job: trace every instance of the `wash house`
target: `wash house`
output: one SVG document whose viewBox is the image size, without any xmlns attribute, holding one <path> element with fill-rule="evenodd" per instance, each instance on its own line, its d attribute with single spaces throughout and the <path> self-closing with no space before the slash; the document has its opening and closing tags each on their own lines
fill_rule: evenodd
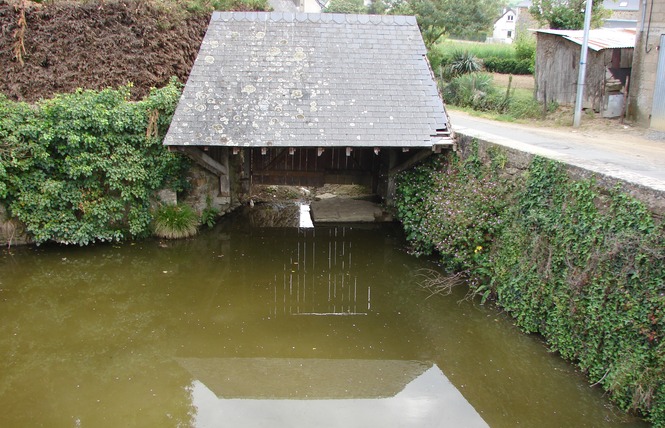
<svg viewBox="0 0 665 428">
<path fill-rule="evenodd" d="M 393 174 L 431 154 L 453 145 L 453 135 L 447 115 L 426 57 L 426 50 L 414 17 L 260 12 L 214 12 L 164 143 L 172 149 L 186 153 L 209 175 L 213 175 L 219 193 L 213 196 L 216 205 L 227 204 L 255 184 L 278 184 L 316 186 L 326 183 L 367 185 L 380 195 L 388 198 Z"/>
</svg>

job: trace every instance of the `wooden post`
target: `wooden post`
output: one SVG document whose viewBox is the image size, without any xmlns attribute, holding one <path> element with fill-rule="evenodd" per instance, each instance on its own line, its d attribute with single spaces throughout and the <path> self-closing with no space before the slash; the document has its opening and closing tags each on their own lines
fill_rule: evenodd
<svg viewBox="0 0 665 428">
<path fill-rule="evenodd" d="M 546 118 L 547 110 L 547 83 L 545 80 L 544 84 L 543 93 L 543 113 L 542 118 L 544 119 Z"/>
<path fill-rule="evenodd" d="M 226 197 L 231 197 L 231 189 L 229 177 L 229 148 L 222 148 L 221 153 L 221 158 L 220 163 L 223 167 L 226 172 L 219 175 L 219 186 L 220 184 L 219 192 L 219 196 Z"/>
</svg>

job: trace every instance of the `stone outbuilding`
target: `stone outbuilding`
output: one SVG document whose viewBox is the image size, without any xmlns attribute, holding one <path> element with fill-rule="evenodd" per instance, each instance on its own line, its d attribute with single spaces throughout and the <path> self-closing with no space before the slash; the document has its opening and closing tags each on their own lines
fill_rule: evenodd
<svg viewBox="0 0 665 428">
<path fill-rule="evenodd" d="M 326 183 L 367 185 L 383 196 L 388 196 L 390 180 L 394 173 L 453 143 L 453 136 L 447 115 L 426 57 L 426 51 L 415 17 L 396 16 L 257 12 L 215 12 L 164 141 L 171 149 L 186 152 L 209 174 L 213 174 L 219 181 L 219 192 L 214 197 L 216 204 L 231 203 L 236 194 L 246 191 L 252 183 L 314 186 Z"/>
</svg>

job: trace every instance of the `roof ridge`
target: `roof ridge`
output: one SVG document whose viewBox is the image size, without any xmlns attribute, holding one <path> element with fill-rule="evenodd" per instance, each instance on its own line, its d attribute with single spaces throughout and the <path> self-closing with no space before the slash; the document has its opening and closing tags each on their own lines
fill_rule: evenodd
<svg viewBox="0 0 665 428">
<path fill-rule="evenodd" d="M 339 24 L 362 24 L 385 25 L 410 26 L 417 24 L 415 16 L 405 15 L 380 15 L 358 14 L 320 13 L 263 12 L 228 12 L 216 11 L 212 13 L 211 21 L 233 21 L 240 22 L 244 21 L 253 22 L 296 22 L 310 21 L 314 23 L 319 22 L 333 22 Z"/>
</svg>

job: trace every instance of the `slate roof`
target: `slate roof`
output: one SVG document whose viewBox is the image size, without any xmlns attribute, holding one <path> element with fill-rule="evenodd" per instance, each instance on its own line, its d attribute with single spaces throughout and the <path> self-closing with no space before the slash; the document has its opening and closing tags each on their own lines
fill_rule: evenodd
<svg viewBox="0 0 665 428">
<path fill-rule="evenodd" d="M 332 146 L 391 147 L 426 147 L 450 141 L 447 116 L 426 58 L 426 50 L 414 17 L 397 16 L 255 12 L 214 12 L 206 34 L 164 142 L 169 145 L 328 147 Z"/>
</svg>

